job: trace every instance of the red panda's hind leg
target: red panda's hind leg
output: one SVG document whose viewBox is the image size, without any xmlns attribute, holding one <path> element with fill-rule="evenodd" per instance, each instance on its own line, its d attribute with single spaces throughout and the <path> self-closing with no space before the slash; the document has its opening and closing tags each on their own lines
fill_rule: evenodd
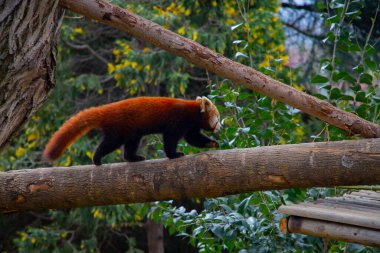
<svg viewBox="0 0 380 253">
<path fill-rule="evenodd" d="M 102 157 L 103 157 L 117 149 L 121 146 L 123 141 L 122 140 L 119 136 L 115 136 L 110 134 L 105 133 L 104 137 L 102 141 L 97 148 L 93 157 L 93 163 L 98 166 L 102 164 L 101 161 Z"/>
<path fill-rule="evenodd" d="M 137 155 L 136 154 L 137 151 L 139 147 L 140 141 L 142 137 L 140 136 L 134 136 L 133 139 L 128 139 L 130 140 L 125 141 L 124 146 L 124 159 L 129 162 L 135 162 L 144 161 L 145 159 L 145 157 Z"/>
</svg>

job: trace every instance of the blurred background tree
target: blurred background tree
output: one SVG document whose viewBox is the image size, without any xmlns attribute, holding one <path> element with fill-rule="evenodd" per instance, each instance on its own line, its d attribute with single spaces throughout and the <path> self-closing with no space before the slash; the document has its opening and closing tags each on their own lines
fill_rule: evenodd
<svg viewBox="0 0 380 253">
<path fill-rule="evenodd" d="M 204 1 L 197 0 L 157 1 L 114 1 L 113 2 L 184 36 L 194 40 L 230 58 L 255 68 L 287 84 L 326 100 L 341 108 L 355 113 L 368 120 L 379 123 L 379 40 L 380 28 L 378 16 L 379 5 L 377 1 L 356 0 L 302 1 L 262 1 L 244 0 Z M 300 111 L 213 75 L 183 60 L 107 26 L 83 18 L 73 13 L 66 12 L 62 27 L 61 39 L 58 45 L 57 85 L 46 104 L 28 123 L 21 132 L 1 154 L 0 167 L 1 171 L 46 166 L 41 161 L 41 153 L 49 137 L 69 117 L 82 109 L 136 96 L 169 96 L 191 99 L 206 94 L 217 104 L 222 116 L 223 129 L 217 137 L 223 149 L 240 148 L 291 143 L 348 139 L 347 135 L 340 130 L 309 117 Z M 323 242 L 317 238 L 298 235 L 282 235 L 278 228 L 279 215 L 275 212 L 279 205 L 298 202 L 342 193 L 342 189 L 313 188 L 258 192 L 213 199 L 200 199 L 72 209 L 46 212 L 0 215 L 0 251 L 15 252 L 148 252 L 146 225 L 148 218 L 165 225 L 164 243 L 166 252 L 273 252 L 277 251 L 320 252 L 323 248 Z M 98 131 L 92 131 L 69 148 L 53 166 L 67 166 L 81 164 L 90 164 L 94 149 L 100 138 Z M 161 137 L 153 135 L 144 139 L 141 152 L 151 159 L 164 157 Z M 376 249 L 333 241 L 330 252 L 376 252 Z M 203 151 L 181 142 L 179 148 L 187 154 Z M 106 157 L 105 162 L 122 162 L 119 151 Z"/>
</svg>

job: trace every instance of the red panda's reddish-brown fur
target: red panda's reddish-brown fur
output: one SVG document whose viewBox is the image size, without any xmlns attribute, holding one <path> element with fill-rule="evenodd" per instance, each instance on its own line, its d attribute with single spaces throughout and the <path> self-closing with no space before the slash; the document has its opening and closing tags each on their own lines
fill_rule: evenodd
<svg viewBox="0 0 380 253">
<path fill-rule="evenodd" d="M 138 97 L 87 109 L 80 112 L 68 120 L 52 137 L 48 143 L 43 153 L 43 159 L 46 161 L 51 161 L 60 157 L 66 148 L 91 129 L 96 128 L 103 130 L 107 138 L 111 139 L 109 142 L 120 142 L 115 144 L 115 149 L 122 145 L 126 145 L 133 140 L 132 145 L 136 144 L 134 139 L 140 138 L 144 135 L 154 133 L 163 133 L 167 135 L 174 135 L 180 138 L 184 136 L 188 130 L 178 130 L 180 133 L 176 134 L 177 128 L 180 128 L 199 129 L 213 130 L 213 126 L 208 126 L 208 114 L 200 112 L 201 101 L 199 99 L 190 101 L 179 99 L 159 97 Z M 205 146 L 207 141 L 213 141 L 205 136 L 201 137 L 196 134 L 194 142 L 198 146 Z M 109 150 L 101 151 L 96 150 L 100 153 L 100 158 L 109 152 Z M 140 157 L 131 155 L 130 161 L 141 159 Z M 135 150 L 131 149 L 130 153 L 136 152 L 137 146 Z M 212 104 L 215 108 L 218 118 L 219 116 L 216 107 Z M 117 137 L 113 141 L 112 136 Z M 104 148 L 108 144 L 101 146 Z M 214 147 L 210 143 L 209 147 Z M 168 133 L 170 130 L 174 133 Z M 208 139 L 201 139 L 204 137 Z"/>
</svg>

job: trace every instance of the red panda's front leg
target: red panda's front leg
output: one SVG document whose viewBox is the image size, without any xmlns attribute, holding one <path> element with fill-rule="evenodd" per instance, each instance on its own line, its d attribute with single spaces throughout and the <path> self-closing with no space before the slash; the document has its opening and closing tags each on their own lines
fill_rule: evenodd
<svg viewBox="0 0 380 253">
<path fill-rule="evenodd" d="M 185 135 L 185 139 L 190 145 L 201 148 L 215 148 L 219 147 L 219 143 L 204 135 L 200 132 L 200 129 L 192 129 Z"/>
</svg>

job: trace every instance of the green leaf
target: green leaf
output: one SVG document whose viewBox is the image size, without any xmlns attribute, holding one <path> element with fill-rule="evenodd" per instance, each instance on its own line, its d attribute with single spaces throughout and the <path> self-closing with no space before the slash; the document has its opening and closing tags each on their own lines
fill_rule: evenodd
<svg viewBox="0 0 380 253">
<path fill-rule="evenodd" d="M 241 201 L 238 207 L 238 213 L 243 214 L 246 212 L 246 208 L 248 207 L 250 199 L 251 199 L 252 195 L 246 198 L 242 200 L 244 201 Z"/>
<path fill-rule="evenodd" d="M 215 235 L 216 235 L 218 239 L 223 239 L 224 235 L 224 230 L 222 226 L 218 224 L 216 224 L 211 227 L 211 232 Z"/>
<path fill-rule="evenodd" d="M 362 11 L 356 10 L 354 11 L 348 12 L 347 11 L 345 15 L 349 17 L 354 18 L 360 16 L 361 12 Z"/>
<path fill-rule="evenodd" d="M 351 52 L 360 52 L 361 51 L 361 47 L 360 49 L 359 45 L 355 44 L 352 44 L 348 46 L 348 50 Z"/>
<path fill-rule="evenodd" d="M 355 83 L 356 81 L 356 79 L 352 76 L 346 72 L 345 73 L 345 77 L 344 75 L 343 80 L 347 81 L 351 83 Z"/>
<path fill-rule="evenodd" d="M 327 100 L 327 97 L 321 94 L 317 93 L 312 95 L 318 98 L 323 100 Z"/>
<path fill-rule="evenodd" d="M 356 109 L 356 113 L 361 117 L 365 118 L 367 114 L 368 110 L 368 106 L 366 104 L 362 104 Z"/>
<path fill-rule="evenodd" d="M 365 59 L 365 64 L 367 65 L 370 70 L 375 71 L 377 70 L 377 67 L 375 62 L 369 59 Z"/>
<path fill-rule="evenodd" d="M 341 90 L 337 88 L 333 88 L 330 93 L 330 99 L 338 99 L 342 96 L 341 91 Z"/>
<path fill-rule="evenodd" d="M 194 237 L 195 237 L 202 232 L 203 228 L 202 226 L 198 226 L 200 227 L 196 227 L 193 231 L 193 233 L 192 233 Z"/>
<path fill-rule="evenodd" d="M 360 77 L 360 81 L 361 83 L 372 84 L 372 76 L 370 74 L 364 73 L 366 74 L 362 74 Z"/>
<path fill-rule="evenodd" d="M 346 95 L 342 95 L 340 98 L 340 100 L 351 101 L 355 100 L 354 99 L 352 96 Z"/>
<path fill-rule="evenodd" d="M 364 68 L 362 64 L 358 64 L 357 66 L 353 67 L 353 69 L 356 73 L 361 74 L 363 72 Z"/>
<path fill-rule="evenodd" d="M 322 70 L 332 71 L 333 69 L 332 65 L 331 65 L 330 61 L 326 61 L 328 62 L 324 62 L 321 67 L 321 71 Z"/>
<path fill-rule="evenodd" d="M 326 77 L 321 75 L 316 75 L 312 77 L 311 82 L 312 83 L 325 83 L 329 81 L 330 80 Z"/>
<path fill-rule="evenodd" d="M 334 82 L 338 82 L 339 80 L 343 79 L 346 74 L 347 73 L 341 72 L 334 72 L 333 75 L 332 79 Z"/>
<path fill-rule="evenodd" d="M 367 45 L 365 48 L 365 50 L 369 56 L 374 56 L 376 53 L 376 49 L 371 45 Z"/>
<path fill-rule="evenodd" d="M 234 30 L 241 26 L 243 23 L 240 23 L 231 27 L 231 30 Z"/>
<path fill-rule="evenodd" d="M 361 86 L 359 85 L 355 85 L 351 87 L 352 90 L 356 92 L 361 90 Z"/>
<path fill-rule="evenodd" d="M 339 21 L 339 16 L 338 15 L 335 15 L 331 16 L 331 17 L 327 19 L 331 24 L 334 23 L 338 23 Z"/>
<path fill-rule="evenodd" d="M 366 93 L 363 91 L 359 91 L 356 95 L 356 101 L 363 102 L 367 102 Z"/>
<path fill-rule="evenodd" d="M 235 44 L 239 44 L 245 41 L 243 40 L 235 40 L 231 43 Z"/>
<path fill-rule="evenodd" d="M 240 52 L 237 52 L 235 55 L 236 59 L 237 58 L 241 57 L 248 58 L 248 56 Z"/>
</svg>

